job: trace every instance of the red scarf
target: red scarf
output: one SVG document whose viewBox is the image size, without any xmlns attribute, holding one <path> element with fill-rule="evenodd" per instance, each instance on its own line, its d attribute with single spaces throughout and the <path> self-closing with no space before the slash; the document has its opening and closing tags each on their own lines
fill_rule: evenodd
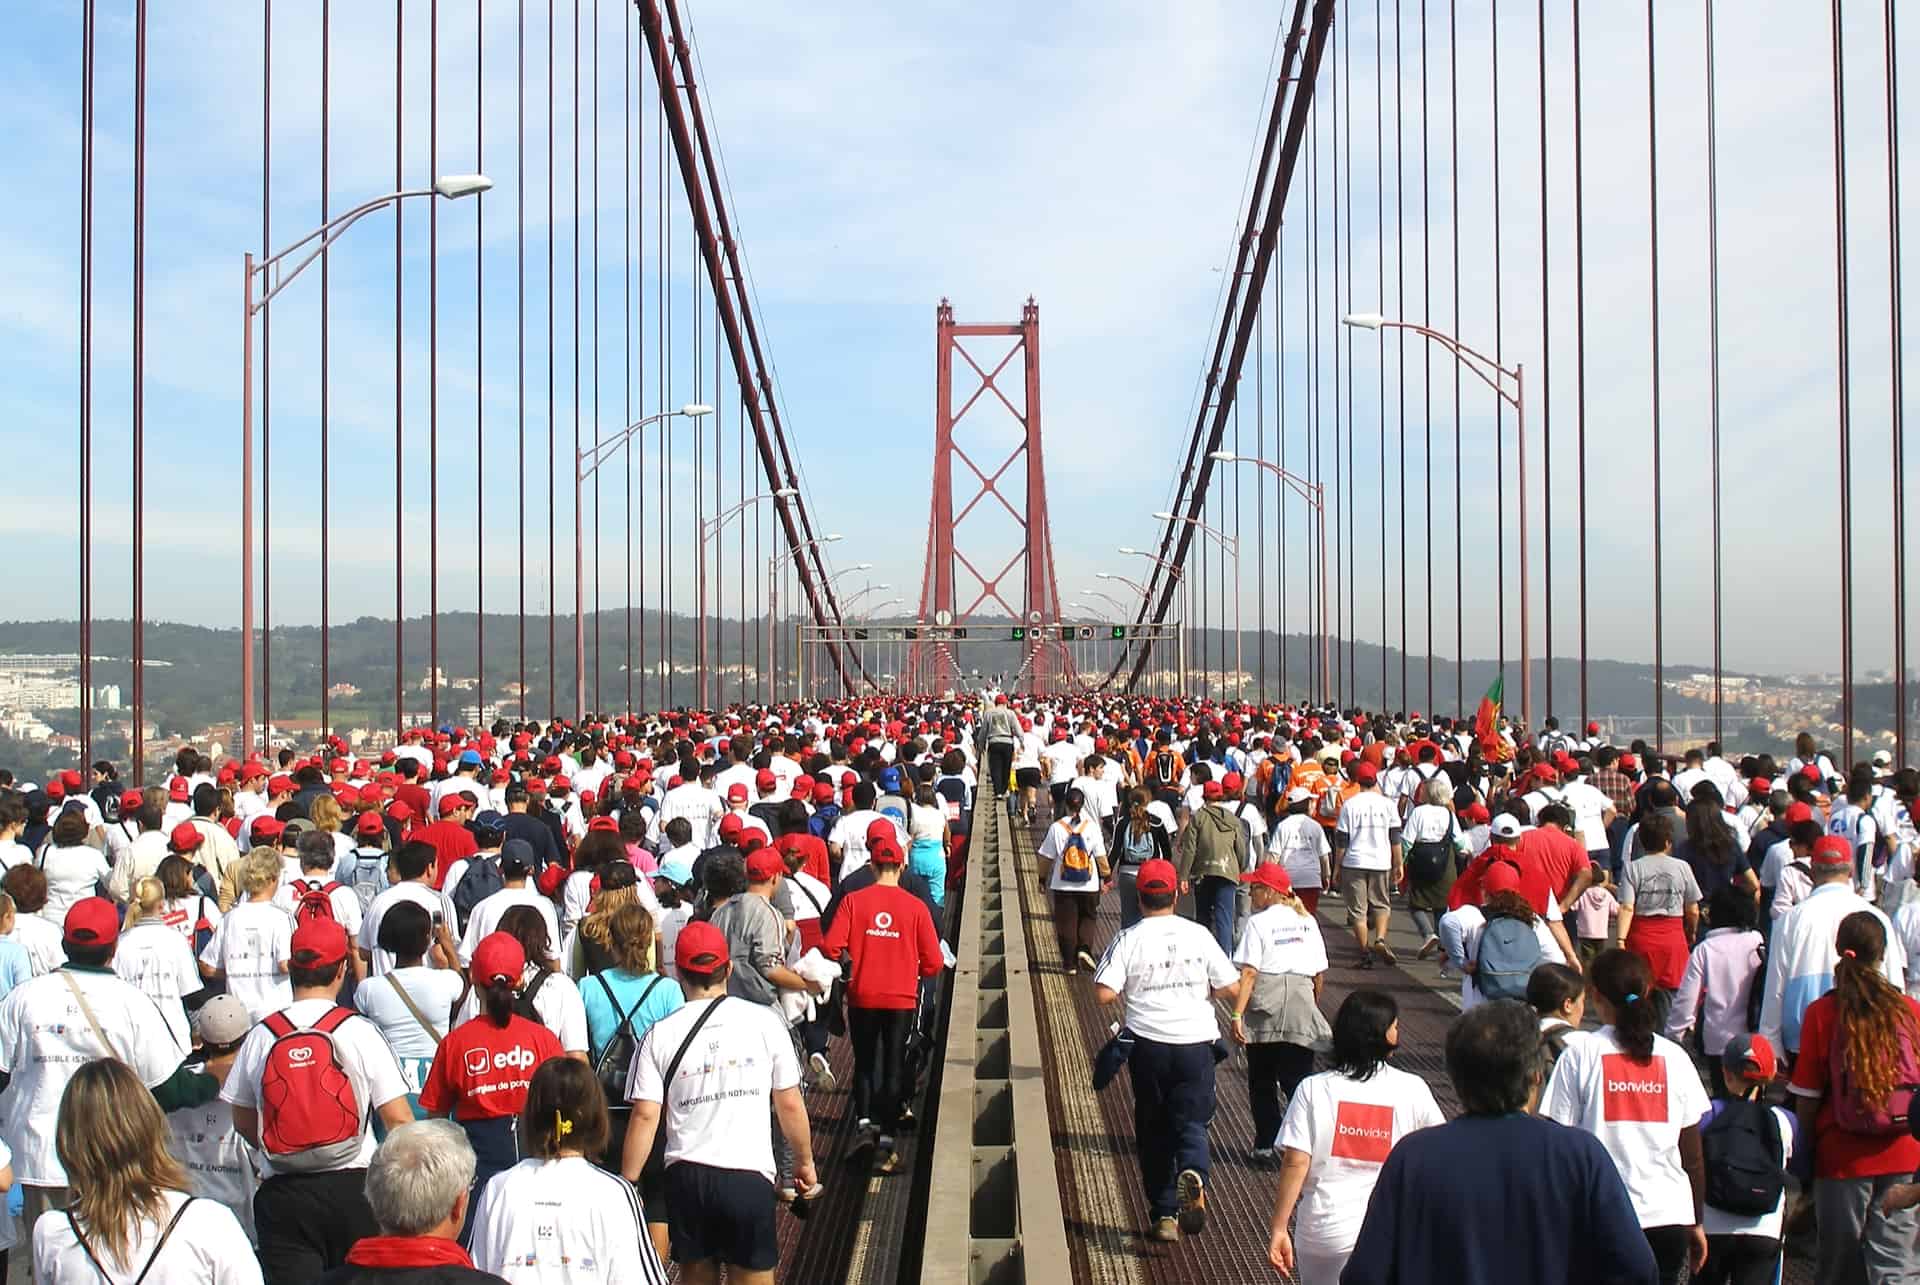
<svg viewBox="0 0 1920 1285">
<path fill-rule="evenodd" d="M 457 1266 L 471 1269 L 474 1265 L 467 1251 L 455 1241 L 437 1238 L 421 1237 L 379 1236 L 363 1238 L 350 1249 L 346 1262 L 352 1265 L 379 1268 L 395 1268 L 441 1266 Z"/>
</svg>

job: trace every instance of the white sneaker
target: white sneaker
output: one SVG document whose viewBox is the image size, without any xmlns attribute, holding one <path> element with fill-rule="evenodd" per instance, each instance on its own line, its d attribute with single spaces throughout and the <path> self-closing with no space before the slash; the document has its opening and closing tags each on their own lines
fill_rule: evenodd
<svg viewBox="0 0 1920 1285">
<path fill-rule="evenodd" d="M 815 1051 L 808 1059 L 808 1065 L 813 1074 L 813 1086 L 823 1092 L 833 1092 L 837 1086 L 837 1080 L 824 1054 Z"/>
<path fill-rule="evenodd" d="M 1439 948 L 1439 940 L 1437 935 L 1429 934 L 1417 951 L 1417 957 L 1423 960 L 1428 958 Z"/>
</svg>

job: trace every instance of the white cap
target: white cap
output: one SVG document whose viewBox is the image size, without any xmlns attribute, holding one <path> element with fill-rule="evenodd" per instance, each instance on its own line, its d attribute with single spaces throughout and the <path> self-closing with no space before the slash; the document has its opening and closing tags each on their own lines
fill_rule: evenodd
<svg viewBox="0 0 1920 1285">
<path fill-rule="evenodd" d="M 1891 768 L 1893 760 L 1891 752 L 1883 749 L 1875 752 L 1872 756 L 1871 763 L 1874 768 Z"/>
<path fill-rule="evenodd" d="M 1289 804 L 1293 804 L 1307 801 L 1312 798 L 1312 791 L 1303 786 L 1295 786 L 1288 790 L 1284 800 Z"/>
<path fill-rule="evenodd" d="M 1513 839 L 1520 837 L 1524 828 L 1517 818 L 1506 812 L 1494 817 L 1491 824 L 1491 835 L 1496 838 Z"/>
</svg>

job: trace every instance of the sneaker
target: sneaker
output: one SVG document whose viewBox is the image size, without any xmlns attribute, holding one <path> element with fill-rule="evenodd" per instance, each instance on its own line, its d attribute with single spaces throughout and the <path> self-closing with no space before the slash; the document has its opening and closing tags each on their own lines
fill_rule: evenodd
<svg viewBox="0 0 1920 1285">
<path fill-rule="evenodd" d="M 1424 960 L 1430 957 L 1439 948 L 1439 940 L 1437 935 L 1429 934 L 1416 953 L 1418 958 Z"/>
<path fill-rule="evenodd" d="M 1179 1204 L 1178 1225 L 1181 1232 L 1188 1235 L 1198 1234 L 1205 1229 L 1206 1219 L 1204 1180 L 1196 1170 L 1184 1169 L 1179 1174 L 1177 1180 L 1177 1197 Z"/>
<path fill-rule="evenodd" d="M 1453 980 L 1456 976 L 1447 964 L 1443 962 L 1438 971 L 1438 977 L 1442 980 Z"/>
<path fill-rule="evenodd" d="M 1277 1154 L 1276 1149 L 1272 1147 L 1257 1147 L 1252 1150 L 1251 1157 L 1255 1162 L 1263 1165 L 1272 1163 L 1275 1159 Z"/>
<path fill-rule="evenodd" d="M 1374 966 L 1374 957 L 1370 954 L 1363 954 L 1357 963 L 1356 968 L 1363 970 L 1371 970 Z"/>
<path fill-rule="evenodd" d="M 1089 972 L 1096 972 L 1098 968 L 1098 962 L 1087 949 L 1081 948 L 1078 952 L 1076 958 Z"/>
<path fill-rule="evenodd" d="M 911 1132 L 917 1126 L 917 1120 L 910 1106 L 902 1105 L 899 1110 L 896 1125 L 896 1132 Z"/>
<path fill-rule="evenodd" d="M 1077 966 L 1074 962 L 1070 962 L 1065 965 L 1064 970 L 1065 975 L 1070 977 L 1077 976 L 1078 970 Z"/>
<path fill-rule="evenodd" d="M 824 1053 L 815 1052 L 808 1058 L 808 1064 L 813 1076 L 813 1086 L 823 1092 L 833 1092 L 837 1086 L 837 1080 Z"/>
<path fill-rule="evenodd" d="M 1390 965 L 1397 964 L 1397 957 L 1385 940 L 1378 940 L 1373 945 L 1373 949 L 1376 955 L 1384 962 Z"/>
<path fill-rule="evenodd" d="M 1180 1239 L 1180 1231 L 1178 1221 L 1173 1216 L 1168 1216 L 1157 1219 L 1150 1236 L 1154 1241 L 1168 1243 L 1177 1243 Z"/>
<path fill-rule="evenodd" d="M 849 1154 L 855 1155 L 874 1148 L 880 1136 L 878 1128 L 869 1119 L 861 1119 L 856 1122 L 856 1126 L 848 1148 Z"/>
<path fill-rule="evenodd" d="M 894 1140 L 890 1135 L 880 1134 L 876 1142 L 874 1171 L 879 1174 L 892 1174 L 897 1167 L 899 1159 Z"/>
</svg>

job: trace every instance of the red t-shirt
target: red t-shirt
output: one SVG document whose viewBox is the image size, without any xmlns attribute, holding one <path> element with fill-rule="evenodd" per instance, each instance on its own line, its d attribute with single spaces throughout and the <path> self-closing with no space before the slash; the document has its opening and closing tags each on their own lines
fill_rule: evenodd
<svg viewBox="0 0 1920 1285">
<path fill-rule="evenodd" d="M 457 1121 L 512 1117 L 522 1110 L 533 1073 L 544 1061 L 566 1055 L 548 1027 L 514 1013 L 503 1029 L 481 1015 L 454 1029 L 439 1046 L 418 1098 L 428 1112 L 449 1112 Z"/>
<path fill-rule="evenodd" d="M 1522 834 L 1517 844 L 1516 860 L 1522 871 L 1523 885 L 1537 913 L 1544 915 L 1547 910 L 1545 897 L 1535 900 L 1532 889 L 1543 879 L 1548 894 L 1557 897 L 1564 893 L 1578 873 L 1590 866 L 1590 857 L 1579 840 L 1554 826 L 1540 826 Z"/>
<path fill-rule="evenodd" d="M 852 968 L 848 988 L 849 1003 L 856 1008 L 906 1010 L 916 1008 L 919 978 L 935 975 L 943 965 L 939 940 L 926 907 L 915 895 L 899 887 L 875 884 L 847 895 L 834 917 L 820 949 L 828 959 L 838 959 L 845 953 L 851 956 Z"/>
<path fill-rule="evenodd" d="M 1854 1179 L 1898 1174 L 1905 1177 L 1920 1169 L 1920 1145 L 1905 1131 L 1890 1135 L 1863 1135 L 1843 1130 L 1835 1123 L 1830 1087 L 1832 1045 L 1838 1034 L 1837 1002 L 1831 992 L 1812 1002 L 1803 1015 L 1800 1037 L 1801 1045 L 1789 1086 L 1796 1097 L 1822 1097 L 1815 1123 L 1815 1177 L 1821 1179 Z M 1915 1019 L 1920 1022 L 1920 1004 L 1909 998 L 1904 999 Z"/>
<path fill-rule="evenodd" d="M 432 818 L 432 799 L 430 791 L 424 786 L 414 782 L 408 782 L 395 786 L 394 791 L 395 801 L 406 803 L 413 813 L 416 823 Z"/>
<path fill-rule="evenodd" d="M 804 855 L 804 864 L 801 869 L 824 884 L 831 884 L 828 848 L 824 840 L 811 834 L 795 833 L 782 836 L 774 841 L 772 846 L 784 856 L 797 849 Z"/>
<path fill-rule="evenodd" d="M 470 857 L 478 851 L 476 840 L 463 824 L 449 820 L 440 820 L 416 828 L 408 834 L 410 840 L 426 842 L 433 846 L 437 854 L 435 881 L 436 890 L 443 885 L 448 871 L 455 862 Z"/>
<path fill-rule="evenodd" d="M 1468 904 L 1478 905 L 1482 899 L 1480 881 L 1489 867 L 1496 861 L 1504 861 L 1520 870 L 1519 891 L 1539 915 L 1545 915 L 1548 900 L 1553 894 L 1544 868 L 1537 862 L 1527 862 L 1520 857 L 1520 844 L 1496 844 L 1474 859 L 1452 886 L 1447 903 L 1450 911 Z"/>
</svg>

